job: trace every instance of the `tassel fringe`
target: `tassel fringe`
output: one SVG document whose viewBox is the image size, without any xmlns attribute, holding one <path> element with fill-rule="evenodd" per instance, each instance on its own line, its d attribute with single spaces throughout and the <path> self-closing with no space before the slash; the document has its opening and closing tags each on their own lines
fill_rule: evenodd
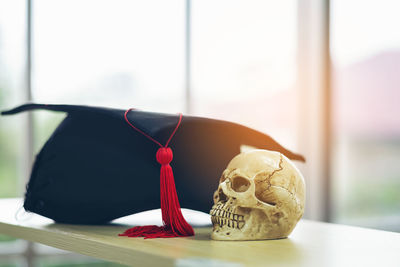
<svg viewBox="0 0 400 267">
<path fill-rule="evenodd" d="M 145 239 L 152 238 L 166 238 L 175 237 L 194 236 L 194 229 L 187 223 L 182 214 L 176 190 L 173 172 L 170 163 L 173 157 L 172 150 L 168 147 L 162 147 L 158 149 L 156 156 L 157 161 L 161 164 L 160 177 L 160 193 L 161 203 L 162 219 L 165 226 L 148 225 L 150 226 L 137 226 L 129 229 L 119 236 L 138 237 L 144 237 Z"/>
</svg>

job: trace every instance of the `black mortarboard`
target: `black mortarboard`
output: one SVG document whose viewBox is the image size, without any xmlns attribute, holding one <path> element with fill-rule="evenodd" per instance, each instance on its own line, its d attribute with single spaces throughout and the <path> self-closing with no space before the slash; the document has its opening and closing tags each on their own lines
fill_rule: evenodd
<svg viewBox="0 0 400 267">
<path fill-rule="evenodd" d="M 7 115 L 37 109 L 66 112 L 67 116 L 60 124 L 37 155 L 26 191 L 24 205 L 25 210 L 37 213 L 61 223 L 86 224 L 96 224 L 105 223 L 117 218 L 139 212 L 159 208 L 163 197 L 160 198 L 160 165 L 154 157 L 157 151 L 157 160 L 166 166 L 172 159 L 169 151 L 159 149 L 169 141 L 174 154 L 171 164 L 175 178 L 176 190 L 179 194 L 179 202 L 173 205 L 208 212 L 213 203 L 212 196 L 217 187 L 220 175 L 230 160 L 239 153 L 241 144 L 280 152 L 291 159 L 304 161 L 303 157 L 287 150 L 267 135 L 236 123 L 212 119 L 175 114 L 166 114 L 132 110 L 125 111 L 117 109 L 71 105 L 57 105 L 27 104 L 1 113 Z M 163 171 L 171 180 L 172 169 Z M 179 235 L 191 235 L 189 231 Z M 163 222 L 170 227 L 163 216 Z"/>
</svg>

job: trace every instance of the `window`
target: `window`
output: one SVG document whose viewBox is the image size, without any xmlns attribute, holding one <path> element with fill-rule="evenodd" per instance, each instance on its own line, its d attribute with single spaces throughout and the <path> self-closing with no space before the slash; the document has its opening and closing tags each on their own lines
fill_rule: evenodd
<svg viewBox="0 0 400 267">
<path fill-rule="evenodd" d="M 24 78 L 25 48 L 24 44 L 25 38 L 25 1 L 10 1 L 0 1 L 0 104 L 0 108 L 3 109 L 20 102 L 24 92 L 18 89 L 23 88 L 25 80 Z M 8 120 L 2 120 L 0 126 L 0 197 L 14 197 L 22 191 L 23 185 L 19 183 L 18 176 L 26 175 L 20 171 L 23 164 L 20 160 L 21 156 L 24 152 L 23 144 L 24 135 L 19 125 L 23 124 L 26 118 L 18 117 L 14 121 Z"/>
<path fill-rule="evenodd" d="M 38 0 L 33 3 L 33 99 L 40 102 L 62 102 L 123 107 L 132 107 L 164 111 L 178 111 L 184 109 L 184 44 L 185 33 L 184 0 L 116 1 L 64 1 Z"/>
<path fill-rule="evenodd" d="M 193 114 L 234 121 L 249 126 L 276 137 L 279 142 L 292 149 L 296 149 L 296 121 L 297 117 L 296 88 L 296 20 L 296 1 L 202 1 L 193 1 L 192 22 L 192 93 L 193 97 L 192 108 Z"/>
<path fill-rule="evenodd" d="M 20 102 L 24 92 L 18 89 L 24 87 L 25 42 L 25 1 L 19 1 L 5 0 L 0 2 L 0 107 L 1 110 L 7 108 Z M 26 117 L 21 116 L 12 120 L 1 120 L 0 125 L 0 198 L 9 197 L 14 197 L 22 193 L 24 186 L 24 181 L 19 178 L 27 175 L 26 168 L 26 163 L 21 159 L 26 152 L 25 145 L 26 136 L 22 130 L 26 130 L 27 127 L 20 127 L 26 123 Z M 2 253 L 23 253 L 25 248 L 24 243 L 7 236 L 0 235 L 0 265 L 11 263 L 6 266 L 13 266 L 14 261 L 6 260 L 2 261 Z M 17 259 L 17 263 L 22 262 Z"/>
<path fill-rule="evenodd" d="M 134 0 L 69 0 L 2 0 L 0 7 L 0 108 L 5 109 L 29 100 L 44 103 L 68 103 L 126 108 L 131 107 L 162 112 L 184 111 L 190 114 L 234 121 L 269 134 L 289 149 L 307 154 L 307 165 L 299 164 L 307 181 L 307 219 L 330 219 L 336 222 L 400 231 L 400 151 L 399 103 L 400 36 L 398 32 L 400 5 L 397 0 L 367 1 L 324 0 L 279 1 L 267 0 L 150 0 L 146 1 Z M 37 153 L 64 115 L 39 111 L 31 115 L 25 114 L 9 118 L 0 118 L 0 197 L 22 196 L 34 153 Z M 0 242 L 8 242 L 6 254 L 20 255 L 9 264 L 21 267 L 26 261 L 47 267 L 70 262 L 72 255 L 0 236 Z M 78 261 L 98 266 L 104 263 L 74 256 Z M 22 255 L 25 250 L 32 252 L 33 258 L 25 259 Z M 2 260 L 0 253 L 0 265 L 10 263 Z M 332 158 L 320 157 L 330 154 Z"/>
<path fill-rule="evenodd" d="M 184 73 L 185 6 L 183 0 L 117 1 L 64 1 L 36 0 L 33 6 L 33 46 L 32 85 L 33 101 L 40 103 L 68 103 L 126 108 L 130 107 L 167 112 L 175 112 L 183 110 L 185 106 Z M 35 152 L 39 150 L 58 123 L 64 118 L 64 114 L 40 112 L 35 112 Z"/>
<path fill-rule="evenodd" d="M 339 222 L 400 232 L 400 122 L 399 118 L 400 82 L 400 37 L 398 33 L 400 2 L 395 0 L 373 1 L 354 1 L 332 0 L 332 30 L 333 94 L 334 137 L 333 188 L 335 220 Z"/>
</svg>

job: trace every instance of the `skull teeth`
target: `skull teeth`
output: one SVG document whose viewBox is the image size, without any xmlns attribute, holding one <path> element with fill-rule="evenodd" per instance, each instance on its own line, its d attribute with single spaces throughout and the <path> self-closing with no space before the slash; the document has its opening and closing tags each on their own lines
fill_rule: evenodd
<svg viewBox="0 0 400 267">
<path fill-rule="evenodd" d="M 216 203 L 218 204 L 214 205 L 210 212 L 211 218 L 213 225 L 219 225 L 220 227 L 225 226 L 227 226 L 231 228 L 236 228 L 241 229 L 244 225 L 245 224 L 244 217 L 243 215 L 236 214 L 233 212 L 233 208 L 229 207 L 226 207 L 226 202 L 225 204 L 221 203 Z"/>
</svg>

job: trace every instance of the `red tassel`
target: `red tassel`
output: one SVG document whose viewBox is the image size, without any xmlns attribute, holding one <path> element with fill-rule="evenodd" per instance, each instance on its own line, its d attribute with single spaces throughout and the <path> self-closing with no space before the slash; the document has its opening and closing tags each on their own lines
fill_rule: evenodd
<svg viewBox="0 0 400 267">
<path fill-rule="evenodd" d="M 194 229 L 187 223 L 182 214 L 176 190 L 173 173 L 170 163 L 174 157 L 172 151 L 168 146 L 169 143 L 179 127 L 182 120 L 182 114 L 179 114 L 179 120 L 175 128 L 164 146 L 159 142 L 147 134 L 136 127 L 128 120 L 127 115 L 131 109 L 128 109 L 124 115 L 125 121 L 134 129 L 161 147 L 157 150 L 156 159 L 161 164 L 160 179 L 160 195 L 163 226 L 149 225 L 151 226 L 137 226 L 127 230 L 122 234 L 118 234 L 121 236 L 152 238 L 163 238 L 185 236 L 194 236 Z"/>
<path fill-rule="evenodd" d="M 187 223 L 182 214 L 176 190 L 173 173 L 170 163 L 173 158 L 172 150 L 168 147 L 162 147 L 158 149 L 156 156 L 157 161 L 161 164 L 160 179 L 160 193 L 161 203 L 162 219 L 165 226 L 157 226 L 153 225 L 149 226 L 137 226 L 129 229 L 119 236 L 139 237 L 150 238 L 163 238 L 185 236 L 194 236 L 194 229 Z"/>
</svg>

